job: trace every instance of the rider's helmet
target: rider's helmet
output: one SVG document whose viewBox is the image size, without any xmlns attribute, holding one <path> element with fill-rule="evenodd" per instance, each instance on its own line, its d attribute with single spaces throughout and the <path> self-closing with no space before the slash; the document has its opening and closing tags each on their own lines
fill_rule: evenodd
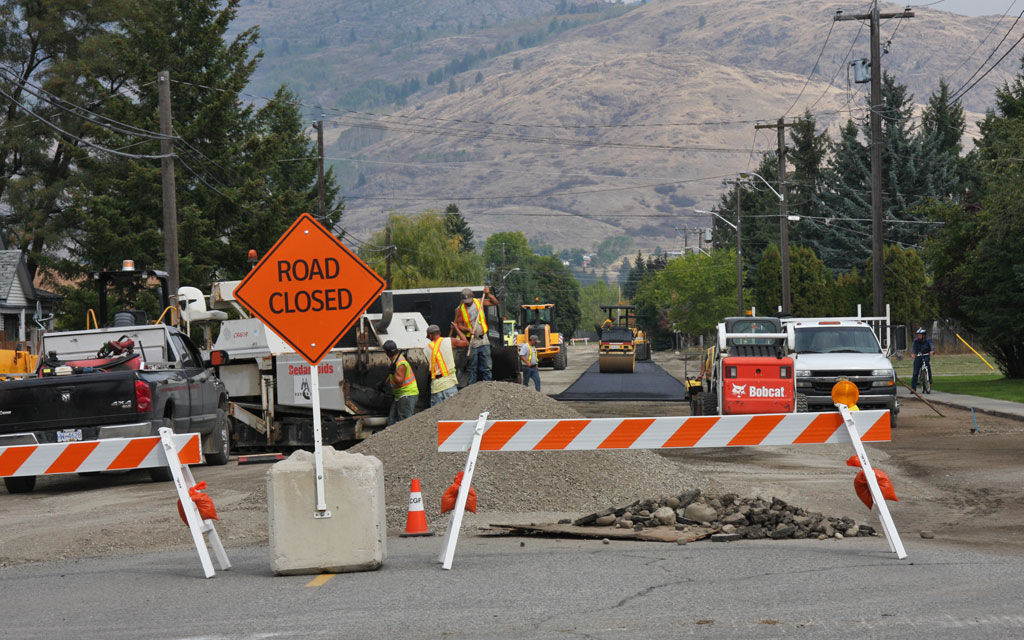
<svg viewBox="0 0 1024 640">
<path fill-rule="evenodd" d="M 916 333 L 919 335 L 926 334 L 926 329 L 922 328 L 919 328 Z"/>
</svg>

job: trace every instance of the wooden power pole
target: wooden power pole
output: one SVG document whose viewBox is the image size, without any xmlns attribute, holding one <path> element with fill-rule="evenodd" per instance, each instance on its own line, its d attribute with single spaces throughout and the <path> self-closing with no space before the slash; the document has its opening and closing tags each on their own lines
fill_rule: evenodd
<svg viewBox="0 0 1024 640">
<path fill-rule="evenodd" d="M 741 193 L 740 180 L 735 180 L 735 203 L 737 246 L 737 282 L 738 316 L 744 316 L 743 289 L 742 243 L 741 208 Z"/>
<path fill-rule="evenodd" d="M 790 276 L 788 223 L 788 208 L 787 189 L 785 177 L 786 173 L 786 155 L 785 128 L 795 126 L 796 122 L 786 123 L 784 118 L 780 118 L 776 124 L 756 124 L 754 129 L 777 129 L 778 139 L 778 174 L 780 201 L 780 242 L 782 293 L 782 313 L 786 314 L 791 313 L 791 299 Z"/>
<path fill-rule="evenodd" d="M 180 284 L 178 250 L 178 223 L 176 209 L 174 150 L 172 135 L 172 122 L 169 71 L 160 71 L 158 75 L 159 127 L 161 137 L 161 156 L 162 198 L 165 269 L 168 273 L 169 289 L 168 295 L 175 296 Z"/>
<path fill-rule="evenodd" d="M 392 278 L 391 273 L 392 256 L 391 235 L 390 224 L 387 224 L 385 228 L 385 239 L 386 263 L 385 280 L 387 289 L 391 289 Z"/>
<path fill-rule="evenodd" d="M 316 123 L 317 133 L 317 146 L 318 150 L 317 167 L 318 208 L 318 217 L 322 222 L 326 217 L 325 205 L 324 163 L 324 151 L 323 120 L 322 118 Z"/>
<path fill-rule="evenodd" d="M 884 278 L 883 214 L 881 181 L 882 177 L 881 80 L 880 19 L 901 18 L 913 18 L 915 13 L 907 9 L 898 13 L 879 13 L 878 2 L 874 0 L 871 13 L 846 16 L 838 11 L 833 21 L 866 20 L 870 21 L 870 67 L 871 71 L 870 88 L 871 167 L 872 171 L 872 272 L 873 313 L 876 317 L 884 314 Z"/>
</svg>

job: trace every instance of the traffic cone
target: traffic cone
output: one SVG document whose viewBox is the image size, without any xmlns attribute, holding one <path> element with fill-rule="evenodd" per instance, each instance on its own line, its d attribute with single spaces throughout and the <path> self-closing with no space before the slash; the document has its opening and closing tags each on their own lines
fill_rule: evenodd
<svg viewBox="0 0 1024 640">
<path fill-rule="evenodd" d="M 400 534 L 401 537 L 428 536 L 434 535 L 429 529 L 424 509 L 419 480 L 413 477 L 411 485 L 411 493 L 409 503 L 406 529 L 404 533 Z"/>
</svg>

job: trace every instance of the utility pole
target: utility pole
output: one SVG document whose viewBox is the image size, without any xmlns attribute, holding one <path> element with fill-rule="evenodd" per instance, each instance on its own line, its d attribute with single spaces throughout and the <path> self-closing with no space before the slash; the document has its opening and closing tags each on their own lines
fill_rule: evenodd
<svg viewBox="0 0 1024 640">
<path fill-rule="evenodd" d="M 318 158 L 317 175 L 318 197 L 318 217 L 321 221 L 325 219 L 325 195 L 324 172 L 324 150 L 323 127 L 323 117 L 316 123 L 317 135 Z"/>
<path fill-rule="evenodd" d="M 741 213 L 741 195 L 740 180 L 735 180 L 735 204 L 736 224 L 737 246 L 737 286 L 738 308 L 738 316 L 744 316 L 743 291 L 742 240 Z"/>
<path fill-rule="evenodd" d="M 782 313 L 787 314 L 791 312 L 788 218 L 788 210 L 787 189 L 785 180 L 786 168 L 786 157 L 785 128 L 795 126 L 797 122 L 785 123 L 784 118 L 780 118 L 776 124 L 755 124 L 755 129 L 777 129 L 778 137 L 778 173 L 780 201 L 780 241 L 782 292 Z"/>
<path fill-rule="evenodd" d="M 391 275 L 392 253 L 391 236 L 390 224 L 387 224 L 385 230 L 386 269 L 385 274 L 385 280 L 387 289 L 391 289 L 392 278 Z"/>
<path fill-rule="evenodd" d="M 870 21 L 871 75 L 870 81 L 871 99 L 870 119 L 871 137 L 872 190 L 872 274 L 873 310 L 874 316 L 881 316 L 884 312 L 884 255 L 882 222 L 883 218 L 881 183 L 882 176 L 881 79 L 880 19 L 904 18 L 914 18 L 914 12 L 907 9 L 898 13 L 879 13 L 878 2 L 874 0 L 870 14 L 857 14 L 846 17 L 838 10 L 833 21 L 866 20 Z"/>
<path fill-rule="evenodd" d="M 158 75 L 159 129 L 161 136 L 161 156 L 162 199 L 165 269 L 168 274 L 169 296 L 176 295 L 180 284 L 178 250 L 178 223 L 176 209 L 175 172 L 173 153 L 172 125 L 169 71 L 160 71 Z"/>
</svg>

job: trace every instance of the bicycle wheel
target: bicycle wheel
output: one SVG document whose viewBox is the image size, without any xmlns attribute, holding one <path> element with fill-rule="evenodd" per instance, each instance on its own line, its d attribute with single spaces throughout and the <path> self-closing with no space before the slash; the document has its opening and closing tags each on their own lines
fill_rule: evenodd
<svg viewBox="0 0 1024 640">
<path fill-rule="evenodd" d="M 931 379 L 930 366 L 926 363 L 922 368 L 921 372 L 922 376 L 922 389 L 925 394 L 930 394 L 931 390 Z"/>
</svg>

